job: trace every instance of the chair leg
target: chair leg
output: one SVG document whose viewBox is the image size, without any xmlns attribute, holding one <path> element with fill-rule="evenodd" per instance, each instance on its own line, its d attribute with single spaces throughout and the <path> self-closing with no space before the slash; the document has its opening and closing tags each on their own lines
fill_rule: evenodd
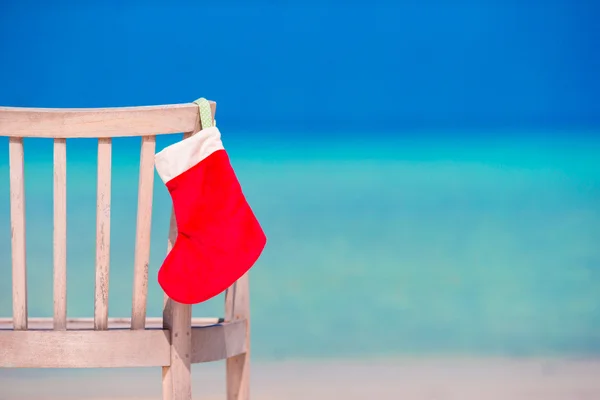
<svg viewBox="0 0 600 400">
<path fill-rule="evenodd" d="M 163 367 L 163 400 L 191 400 L 192 397 L 191 384 L 191 306 L 178 303 L 169 299 L 166 303 L 163 318 L 165 328 L 171 330 L 171 364 L 167 367 Z"/>
<path fill-rule="evenodd" d="M 246 353 L 226 359 L 227 400 L 249 400 L 250 396 L 250 319 L 249 296 L 249 285 L 248 274 L 246 274 L 236 282 L 226 293 L 226 319 L 233 320 L 245 319 L 247 324 L 246 337 Z"/>
<path fill-rule="evenodd" d="M 249 400 L 249 377 L 250 367 L 249 362 L 250 358 L 248 352 L 231 358 L 227 359 L 226 363 L 227 383 L 227 400 Z"/>
</svg>

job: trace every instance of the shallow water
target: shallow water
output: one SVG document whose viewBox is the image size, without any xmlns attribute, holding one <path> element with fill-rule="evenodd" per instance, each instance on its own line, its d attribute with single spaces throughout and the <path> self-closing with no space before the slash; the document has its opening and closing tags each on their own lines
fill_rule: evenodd
<svg viewBox="0 0 600 400">
<path fill-rule="evenodd" d="M 414 134 L 395 139 L 373 133 L 370 138 L 326 141 L 268 139 L 262 143 L 223 133 L 225 144 L 246 194 L 268 236 L 267 248 L 251 274 L 254 357 L 262 358 L 412 354 L 442 354 L 563 355 L 600 353 L 600 164 L 600 140 L 556 134 L 550 142 L 531 135 L 483 138 Z M 93 315 L 95 240 L 95 148 L 92 140 L 68 141 L 68 314 L 72 317 Z M 29 310 L 30 316 L 52 316 L 52 144 L 50 140 L 26 140 L 26 192 Z M 117 139 L 114 146 L 111 239 L 110 316 L 127 316 L 131 309 L 139 140 Z M 156 174 L 149 290 L 149 316 L 161 314 L 162 295 L 155 278 L 165 253 L 170 204 L 170 197 Z M 0 316 L 11 315 L 10 247 L 7 140 L 0 141 Z M 196 316 L 221 315 L 222 295 L 193 309 Z M 178 137 L 159 137 L 158 150 Z"/>
</svg>

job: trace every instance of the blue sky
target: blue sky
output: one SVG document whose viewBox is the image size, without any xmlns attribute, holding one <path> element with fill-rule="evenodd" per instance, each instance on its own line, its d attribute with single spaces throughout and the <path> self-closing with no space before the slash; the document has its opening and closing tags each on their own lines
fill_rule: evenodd
<svg viewBox="0 0 600 400">
<path fill-rule="evenodd" d="M 360 2 L 356 1 L 216 2 L 161 2 L 151 1 L 55 2 L 2 0 L 0 16 L 0 104 L 22 106 L 93 107 L 187 102 L 201 96 L 219 101 L 219 125 L 235 130 L 256 128 L 281 132 L 346 131 L 370 127 L 399 132 L 405 129 L 527 128 L 594 129 L 600 126 L 600 54 L 598 50 L 600 6 L 590 1 L 461 1 L 453 2 L 434 1 Z"/>
</svg>

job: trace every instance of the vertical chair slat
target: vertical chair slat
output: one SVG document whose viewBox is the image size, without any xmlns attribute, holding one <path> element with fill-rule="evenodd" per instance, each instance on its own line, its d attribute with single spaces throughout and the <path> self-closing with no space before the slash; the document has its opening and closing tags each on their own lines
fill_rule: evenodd
<svg viewBox="0 0 600 400">
<path fill-rule="evenodd" d="M 168 329 L 171 333 L 171 362 L 170 366 L 163 367 L 162 376 L 163 400 L 191 400 L 191 321 L 192 309 L 191 305 L 187 305 L 176 302 L 171 299 L 165 294 L 163 316 L 163 328 Z M 178 230 L 174 210 L 172 210 L 171 215 L 167 248 L 167 254 L 171 251 L 177 238 Z M 183 135 L 184 139 L 190 137 L 194 132 L 188 132 Z M 195 131 L 201 130 L 198 122 Z"/>
<path fill-rule="evenodd" d="M 11 231 L 12 263 L 12 272 L 13 316 L 13 324 L 15 330 L 27 330 L 27 291 L 26 268 L 25 225 L 24 160 L 24 156 L 23 139 L 10 137 L 9 143 L 10 187 Z"/>
<path fill-rule="evenodd" d="M 142 138 L 139 181 L 136 238 L 134 268 L 134 279 L 132 313 L 131 329 L 144 329 L 145 327 L 147 300 L 148 278 L 148 267 L 150 252 L 150 243 L 154 174 L 154 159 L 156 140 L 156 136 L 146 136 Z"/>
<path fill-rule="evenodd" d="M 105 330 L 108 326 L 108 302 L 109 280 L 110 242 L 110 222 L 111 200 L 111 161 L 112 143 L 110 138 L 102 138 L 98 140 L 98 170 L 97 193 L 97 226 L 96 259 L 95 297 L 94 318 L 94 327 L 98 330 Z"/>
<path fill-rule="evenodd" d="M 54 261 L 54 283 L 53 287 L 54 293 L 54 330 L 65 330 L 67 313 L 66 310 L 66 205 L 66 139 L 62 138 L 58 138 L 54 140 L 54 251 L 53 255 Z"/>
</svg>

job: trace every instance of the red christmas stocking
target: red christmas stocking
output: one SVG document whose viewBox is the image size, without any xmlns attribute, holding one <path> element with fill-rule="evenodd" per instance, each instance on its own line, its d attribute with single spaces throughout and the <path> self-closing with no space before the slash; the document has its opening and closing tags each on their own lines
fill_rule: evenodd
<svg viewBox="0 0 600 400">
<path fill-rule="evenodd" d="M 164 261 L 158 273 L 158 280 L 165 293 L 175 301 L 186 304 L 203 302 L 223 292 L 252 267 L 262 252 L 266 243 L 266 236 L 246 200 L 222 143 L 219 130 L 213 126 L 208 103 L 202 99 L 200 106 L 203 129 L 196 134 L 166 148 L 155 155 L 155 165 L 158 173 L 168 189 L 172 198 L 178 231 L 178 235 L 173 248 Z"/>
</svg>

